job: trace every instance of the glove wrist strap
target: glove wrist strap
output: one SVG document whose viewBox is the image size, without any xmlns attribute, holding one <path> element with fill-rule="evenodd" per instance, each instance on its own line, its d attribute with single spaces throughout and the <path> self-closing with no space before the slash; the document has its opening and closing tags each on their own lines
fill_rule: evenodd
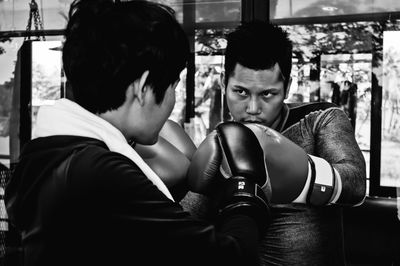
<svg viewBox="0 0 400 266">
<path fill-rule="evenodd" d="M 325 160 L 321 158 L 315 156 L 309 155 L 308 157 L 309 163 L 311 167 L 311 177 L 310 188 L 307 197 L 307 203 L 316 206 L 320 206 L 329 204 L 334 194 L 335 182 L 336 181 L 335 172 L 332 166 Z"/>
</svg>

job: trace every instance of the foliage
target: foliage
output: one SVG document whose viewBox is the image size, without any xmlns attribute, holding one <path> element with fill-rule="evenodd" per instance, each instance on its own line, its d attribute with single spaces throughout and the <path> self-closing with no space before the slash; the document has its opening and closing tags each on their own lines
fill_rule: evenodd
<svg viewBox="0 0 400 266">
<path fill-rule="evenodd" d="M 3 84 L 0 85 L 0 137 L 9 135 L 9 120 L 11 109 L 12 90 L 14 85 L 14 80 L 12 77 L 11 80 L 7 81 Z"/>
<path fill-rule="evenodd" d="M 11 78 L 11 80 L 7 81 L 3 84 L 0 85 L 0 117 L 4 116 L 2 117 L 8 116 L 11 108 L 11 97 L 12 91 L 14 84 L 14 78 Z"/>
<path fill-rule="evenodd" d="M 285 29 L 294 43 L 294 53 L 300 62 L 308 62 L 313 58 L 321 54 L 333 54 L 340 53 L 345 54 L 366 53 L 370 53 L 374 50 L 381 50 L 382 42 L 381 38 L 382 32 L 382 25 L 376 22 L 354 22 L 352 23 L 342 23 L 320 24 L 285 26 L 284 27 Z"/>
<path fill-rule="evenodd" d="M 224 53 L 226 46 L 226 42 L 225 37 L 232 29 L 201 29 L 196 31 L 195 42 L 197 47 L 200 47 L 195 51 L 199 55 L 221 55 Z"/>
<path fill-rule="evenodd" d="M 9 42 L 11 42 L 11 39 L 6 37 L 2 37 L 4 38 L 0 38 L 0 43 Z M 6 52 L 4 48 L 0 45 L 0 55 Z"/>
<path fill-rule="evenodd" d="M 60 84 L 56 83 L 54 79 L 49 77 L 56 77 L 61 74 L 56 71 L 50 75 L 45 73 L 42 65 L 38 64 L 34 64 L 33 68 L 32 77 L 32 100 L 54 100 L 59 98 L 60 90 Z"/>
</svg>

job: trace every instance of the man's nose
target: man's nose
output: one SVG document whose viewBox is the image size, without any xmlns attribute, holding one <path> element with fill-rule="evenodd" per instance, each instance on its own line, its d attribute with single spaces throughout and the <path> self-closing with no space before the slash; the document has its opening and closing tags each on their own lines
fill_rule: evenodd
<svg viewBox="0 0 400 266">
<path fill-rule="evenodd" d="M 259 114 L 261 111 L 259 101 L 257 98 L 258 97 L 252 97 L 248 103 L 247 108 L 247 113 L 253 115 Z"/>
</svg>

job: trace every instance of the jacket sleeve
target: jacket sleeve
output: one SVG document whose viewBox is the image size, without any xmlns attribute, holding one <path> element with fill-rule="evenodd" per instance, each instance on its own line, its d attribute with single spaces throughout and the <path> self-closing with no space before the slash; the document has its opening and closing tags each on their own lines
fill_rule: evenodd
<svg viewBox="0 0 400 266">
<path fill-rule="evenodd" d="M 250 217 L 243 215 L 232 216 L 224 220 L 218 228 L 208 222 L 193 217 L 177 203 L 170 200 L 152 184 L 135 164 L 127 158 L 116 153 L 109 152 L 105 154 L 85 154 L 89 161 L 82 158 L 75 158 L 72 176 L 78 176 L 73 183 L 73 191 L 90 191 L 92 199 L 82 194 L 77 197 L 83 197 L 94 215 L 108 228 L 112 228 L 112 233 L 106 237 L 115 243 L 125 243 L 122 250 L 133 250 L 142 255 L 151 249 L 154 256 L 147 257 L 149 263 L 162 257 L 163 264 L 170 262 L 174 265 L 257 265 L 258 228 Z M 98 203 L 102 202 L 100 209 Z"/>
<path fill-rule="evenodd" d="M 356 141 L 354 131 L 346 114 L 338 108 L 329 108 L 318 115 L 314 124 L 313 131 L 315 146 L 315 155 L 323 158 L 329 162 L 339 173 L 342 185 L 342 190 L 339 198 L 337 204 L 345 206 L 355 206 L 360 204 L 364 201 L 366 193 L 366 166 L 364 157 Z"/>
</svg>

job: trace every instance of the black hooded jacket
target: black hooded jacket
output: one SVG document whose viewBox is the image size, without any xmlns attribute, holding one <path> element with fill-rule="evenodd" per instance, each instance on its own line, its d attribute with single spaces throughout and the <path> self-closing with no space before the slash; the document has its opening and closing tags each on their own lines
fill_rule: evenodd
<svg viewBox="0 0 400 266">
<path fill-rule="evenodd" d="M 26 145 L 5 192 L 5 200 L 10 221 L 21 231 L 25 265 L 201 265 L 257 265 L 255 236 L 258 232 L 253 220 L 246 216 L 238 215 L 226 218 L 219 231 L 224 233 L 217 233 L 215 227 L 206 222 L 192 218 L 179 204 L 168 199 L 143 173 L 130 159 L 118 153 L 111 152 L 103 142 L 91 138 L 72 136 L 52 136 L 33 140 Z"/>
</svg>

